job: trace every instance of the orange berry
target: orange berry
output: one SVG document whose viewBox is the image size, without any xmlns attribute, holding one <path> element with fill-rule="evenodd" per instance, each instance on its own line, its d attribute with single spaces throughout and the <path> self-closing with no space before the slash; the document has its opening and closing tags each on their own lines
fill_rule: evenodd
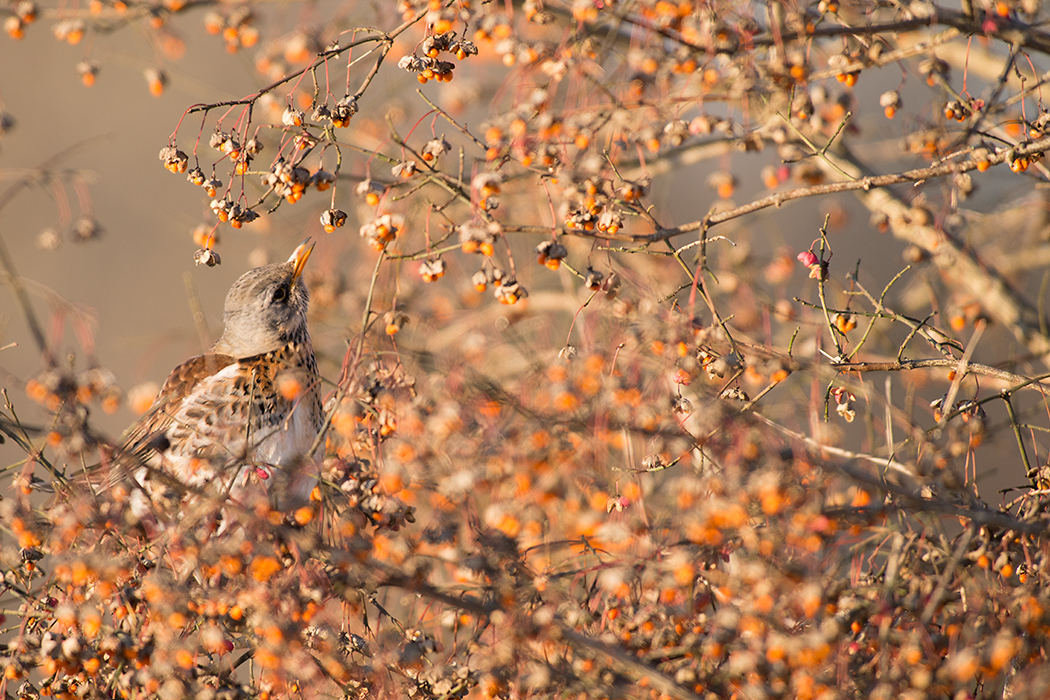
<svg viewBox="0 0 1050 700">
<path fill-rule="evenodd" d="M 184 670 L 188 670 L 194 667 L 196 662 L 194 654 L 186 649 L 178 649 L 175 654 L 175 659 L 178 666 Z"/>
<path fill-rule="evenodd" d="M 269 556 L 260 556 L 253 560 L 250 568 L 252 577 L 259 582 L 266 582 L 281 569 L 281 565 L 276 558 Z"/>
<path fill-rule="evenodd" d="M 301 382 L 298 377 L 285 374 L 278 379 L 277 386 L 279 393 L 287 400 L 292 401 L 298 398 L 302 395 L 304 390 Z"/>
</svg>

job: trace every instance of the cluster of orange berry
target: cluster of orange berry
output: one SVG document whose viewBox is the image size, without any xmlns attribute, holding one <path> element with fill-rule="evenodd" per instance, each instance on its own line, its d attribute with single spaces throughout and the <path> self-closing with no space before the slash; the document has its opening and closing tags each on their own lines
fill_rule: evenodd
<svg viewBox="0 0 1050 700">
<path fill-rule="evenodd" d="M 696 3 L 692 0 L 658 0 L 655 2 L 643 4 L 639 9 L 643 16 L 652 21 L 654 25 L 664 29 L 681 30 L 683 20 L 693 16 L 696 10 Z"/>
<path fill-rule="evenodd" d="M 93 367 L 79 373 L 53 367 L 44 370 L 26 383 L 26 393 L 29 398 L 55 414 L 46 434 L 46 444 L 60 454 L 69 457 L 79 456 L 96 444 L 96 439 L 89 428 L 87 403 L 94 400 L 99 402 L 105 413 L 114 413 L 120 406 L 123 400 L 123 392 L 116 383 L 115 376 L 103 367 Z"/>
<path fill-rule="evenodd" d="M 159 158 L 166 169 L 173 173 L 178 174 L 186 173 L 188 166 L 188 158 L 187 154 L 174 146 L 170 145 L 161 149 L 159 153 Z"/>
<path fill-rule="evenodd" d="M 275 194 L 291 204 L 298 202 L 302 197 L 307 188 L 318 184 L 314 179 L 314 175 L 306 168 L 296 164 L 289 163 L 281 156 L 262 179 L 263 185 L 272 189 Z M 327 172 L 319 169 L 322 174 L 320 181 L 321 188 L 327 189 L 331 183 L 331 178 Z"/>
<path fill-rule="evenodd" d="M 480 293 L 486 291 L 490 286 L 494 286 L 494 295 L 500 303 L 511 305 L 528 296 L 528 292 L 521 284 L 511 277 L 502 269 L 486 263 L 483 267 L 472 275 L 471 282 L 475 290 Z"/>
<path fill-rule="evenodd" d="M 616 190 L 610 181 L 591 177 L 584 180 L 573 192 L 573 199 L 578 200 L 579 204 L 569 212 L 564 220 L 565 225 L 568 229 L 575 230 L 591 231 L 596 229 L 604 233 L 615 234 L 623 227 L 623 213 L 614 205 L 617 198 L 628 204 L 634 204 L 646 194 L 647 182 L 626 182 Z"/>
<path fill-rule="evenodd" d="M 121 389 L 116 384 L 116 378 L 110 371 L 96 366 L 75 375 L 69 372 L 53 369 L 44 371 L 26 383 L 26 394 L 33 401 L 44 406 L 50 411 L 57 412 L 69 401 L 85 404 L 95 399 L 99 400 L 107 413 L 112 413 L 120 406 L 123 396 Z"/>
<path fill-rule="evenodd" d="M 242 47 L 251 48 L 257 44 L 260 34 L 258 29 L 253 25 L 254 13 L 248 5 L 241 5 L 229 11 L 225 12 L 212 11 L 206 14 L 203 20 L 206 31 L 210 34 L 217 35 L 221 33 L 227 49 L 232 54 Z"/>
<path fill-rule="evenodd" d="M 1016 153 L 1015 149 L 1011 149 L 1008 153 L 1007 160 L 1009 160 L 1011 170 L 1016 173 L 1024 172 L 1034 163 L 1041 159 L 1042 153 L 1020 154 Z"/>
<path fill-rule="evenodd" d="M 438 257 L 422 261 L 419 267 L 419 273 L 424 282 L 429 283 L 436 281 L 445 275 L 446 269 L 446 264 L 444 260 Z"/>
<path fill-rule="evenodd" d="M 39 11 L 36 3 L 32 0 L 21 0 L 14 5 L 14 13 L 6 18 L 4 24 L 4 30 L 12 39 L 20 39 L 24 37 L 25 26 L 36 21 Z"/>
<path fill-rule="evenodd" d="M 500 233 L 500 225 L 496 222 L 483 223 L 478 221 L 471 221 L 458 226 L 459 239 L 462 252 L 469 254 L 479 253 L 490 258 L 495 252 L 494 245 L 496 234 Z"/>
<path fill-rule="evenodd" d="M 87 27 L 86 23 L 81 19 L 67 19 L 57 22 L 52 28 L 55 38 L 60 41 L 65 42 L 71 45 L 77 45 L 82 41 L 85 35 Z"/>
<path fill-rule="evenodd" d="M 226 222 L 230 223 L 232 227 L 237 229 L 241 228 L 244 224 L 253 222 L 259 218 L 259 214 L 249 207 L 243 207 L 231 198 L 231 194 L 227 194 L 222 198 L 214 199 L 208 204 L 220 222 Z"/>
<path fill-rule="evenodd" d="M 214 198 L 219 190 L 223 187 L 223 182 L 217 178 L 214 174 L 210 177 L 206 177 L 202 169 L 197 165 L 187 173 L 187 180 L 192 184 L 203 188 L 208 196 Z"/>
<path fill-rule="evenodd" d="M 492 257 L 495 252 L 494 244 L 497 236 L 500 232 L 500 225 L 496 221 L 483 222 L 474 220 L 457 226 L 461 251 L 468 254 L 479 254 L 487 258 L 483 267 L 472 276 L 472 284 L 476 291 L 485 292 L 490 285 L 495 287 L 495 296 L 501 303 L 511 305 L 528 296 L 528 292 L 522 285 L 499 268 L 492 265 L 487 259 Z M 547 241 L 554 246 L 558 246 L 553 250 L 560 264 L 564 247 L 551 241 Z"/>
<path fill-rule="evenodd" d="M 452 80 L 455 65 L 452 61 L 439 60 L 438 56 L 443 52 L 451 53 L 460 61 L 478 53 L 477 46 L 469 40 L 456 38 L 454 31 L 429 35 L 422 43 L 423 56 L 407 55 L 401 58 L 398 63 L 399 68 L 417 74 L 417 79 L 422 85 L 432 79 L 441 82 L 448 82 Z"/>
<path fill-rule="evenodd" d="M 494 196 L 501 194 L 502 190 L 503 176 L 497 172 L 484 172 L 478 174 L 472 181 L 472 186 L 478 197 L 478 201 L 482 208 L 486 210 L 491 210 L 497 208 L 498 203 Z"/>
<path fill-rule="evenodd" d="M 474 273 L 472 277 L 472 285 L 477 292 L 483 292 L 487 290 L 490 285 L 500 286 L 505 278 L 505 272 L 500 268 L 489 265 L 485 265 L 483 268 Z"/>
<path fill-rule="evenodd" d="M 946 103 L 943 112 L 945 119 L 961 122 L 976 112 L 980 111 L 984 105 L 983 100 L 977 99 L 971 100 L 951 100 Z"/>
<path fill-rule="evenodd" d="M 844 336 L 851 330 L 853 330 L 857 325 L 856 319 L 853 314 L 839 312 L 833 318 L 833 326 Z"/>
<path fill-rule="evenodd" d="M 394 214 L 383 214 L 375 217 L 360 228 L 360 235 L 367 240 L 372 248 L 378 252 L 386 249 L 387 245 L 399 235 L 404 225 L 402 216 Z"/>
<path fill-rule="evenodd" d="M 209 138 L 209 146 L 229 158 L 234 165 L 233 171 L 235 175 L 244 175 L 249 171 L 250 163 L 263 148 L 262 144 L 258 139 L 252 138 L 248 140 L 242 145 L 235 135 L 217 129 Z"/>
<path fill-rule="evenodd" d="M 326 104 L 317 105 L 311 113 L 311 119 L 316 122 L 329 121 L 336 128 L 346 128 L 358 110 L 357 98 L 352 95 L 347 95 L 337 101 L 330 109 Z M 301 116 L 297 119 L 292 119 L 289 125 L 289 120 L 283 119 L 286 125 L 302 126 L 303 122 Z"/>
<path fill-rule="evenodd" d="M 514 305 L 520 300 L 526 298 L 528 295 L 527 289 L 514 279 L 502 279 L 502 283 L 497 286 L 495 290 L 495 296 L 500 303 L 507 305 Z"/>
</svg>

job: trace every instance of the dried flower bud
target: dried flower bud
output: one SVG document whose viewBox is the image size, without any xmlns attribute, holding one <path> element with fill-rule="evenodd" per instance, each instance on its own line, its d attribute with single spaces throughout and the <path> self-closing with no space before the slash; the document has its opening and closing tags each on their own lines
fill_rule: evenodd
<svg viewBox="0 0 1050 700">
<path fill-rule="evenodd" d="M 206 265 L 209 267 L 213 267 L 222 263 L 219 256 L 214 251 L 209 248 L 198 249 L 194 254 L 194 260 L 196 265 Z"/>
<path fill-rule="evenodd" d="M 972 178 L 969 173 L 957 173 L 953 179 L 953 183 L 960 196 L 961 199 L 965 199 L 974 192 L 975 186 Z"/>
<path fill-rule="evenodd" d="M 658 453 L 651 453 L 642 459 L 641 466 L 644 471 L 660 471 L 668 467 L 665 461 Z"/>
<path fill-rule="evenodd" d="M 850 392 L 843 387 L 836 387 L 831 393 L 836 402 L 836 412 L 847 422 L 852 422 L 856 416 L 856 412 L 853 407 L 856 399 L 855 395 Z"/>
<path fill-rule="evenodd" d="M 52 251 L 57 249 L 61 244 L 61 239 L 57 231 L 53 228 L 48 227 L 42 230 L 37 237 L 37 246 L 43 250 Z"/>
<path fill-rule="evenodd" d="M 671 407 L 672 412 L 681 415 L 692 413 L 692 403 L 687 399 L 679 395 L 672 398 Z"/>
<path fill-rule="evenodd" d="M 818 263 L 818 257 L 809 249 L 798 254 L 797 258 L 801 263 L 807 267 L 810 267 Z"/>
<path fill-rule="evenodd" d="M 82 214 L 74 222 L 72 228 L 73 240 L 76 242 L 86 242 L 98 238 L 102 232 L 102 228 L 94 218 L 90 215 Z"/>
<path fill-rule="evenodd" d="M 745 391 L 736 386 L 731 386 L 722 391 L 719 397 L 724 400 L 728 400 L 742 402 L 746 402 L 751 399 Z"/>
</svg>

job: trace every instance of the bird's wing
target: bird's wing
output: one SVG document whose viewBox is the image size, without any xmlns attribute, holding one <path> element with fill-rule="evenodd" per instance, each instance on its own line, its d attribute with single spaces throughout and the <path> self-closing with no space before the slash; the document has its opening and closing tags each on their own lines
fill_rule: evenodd
<svg viewBox="0 0 1050 700">
<path fill-rule="evenodd" d="M 154 454 L 165 451 L 168 446 L 168 431 L 186 410 L 187 399 L 208 385 L 214 384 L 211 380 L 224 369 L 236 363 L 233 357 L 220 354 L 206 354 L 191 358 L 175 368 L 168 377 L 152 407 L 124 436 L 122 452 L 133 455 L 143 462 L 148 461 Z"/>
</svg>

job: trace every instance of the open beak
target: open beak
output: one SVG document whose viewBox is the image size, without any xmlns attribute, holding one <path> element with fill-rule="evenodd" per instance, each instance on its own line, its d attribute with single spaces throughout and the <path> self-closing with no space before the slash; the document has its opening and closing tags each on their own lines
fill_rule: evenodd
<svg viewBox="0 0 1050 700">
<path fill-rule="evenodd" d="M 309 237 L 293 251 L 293 252 L 288 262 L 293 264 L 292 281 L 293 283 L 299 279 L 314 247 L 315 243 L 311 243 Z"/>
</svg>

